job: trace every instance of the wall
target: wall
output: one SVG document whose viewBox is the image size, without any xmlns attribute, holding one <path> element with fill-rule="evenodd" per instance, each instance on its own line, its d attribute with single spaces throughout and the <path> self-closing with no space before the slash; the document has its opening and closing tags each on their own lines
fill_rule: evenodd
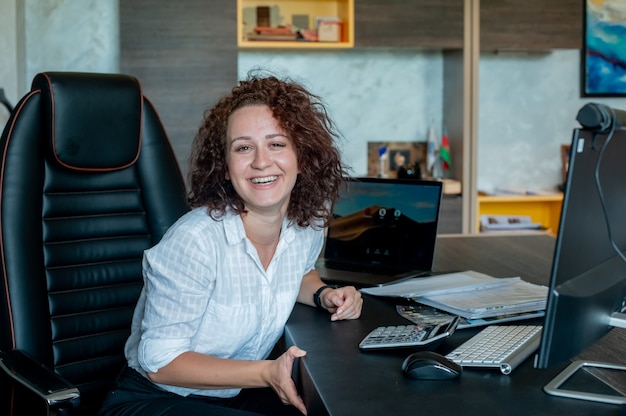
<svg viewBox="0 0 626 416">
<path fill-rule="evenodd" d="M 0 8 L 0 84 L 7 93 L 7 98 L 14 104 L 27 92 L 34 76 L 42 71 L 118 72 L 119 60 L 118 0 L 1 0 Z M 3 119 L 0 112 L 0 127 L 5 124 L 7 116 Z"/>
<path fill-rule="evenodd" d="M 579 50 L 557 50 L 543 53 L 482 54 L 479 65 L 478 146 L 478 166 L 477 189 L 492 192 L 496 187 L 517 188 L 531 190 L 554 190 L 561 182 L 561 160 L 560 145 L 569 143 L 577 112 L 584 103 L 592 101 L 626 109 L 626 99 L 616 98 L 591 100 L 579 97 L 580 54 Z M 324 97 L 345 137 L 344 152 L 356 175 L 367 173 L 367 141 L 425 141 L 430 123 L 434 122 L 438 138 L 445 127 L 442 123 L 442 58 L 440 53 L 408 49 L 385 50 L 377 49 L 324 52 L 260 51 L 240 51 L 239 56 L 239 76 L 243 77 L 248 69 L 261 66 L 302 79 L 315 91 Z"/>
<path fill-rule="evenodd" d="M 482 54 L 479 66 L 478 147 L 478 175 L 477 184 L 479 190 L 492 191 L 498 187 L 517 188 L 529 190 L 553 189 L 562 182 L 561 167 L 561 145 L 571 143 L 572 129 L 579 126 L 575 120 L 578 110 L 587 102 L 598 102 L 626 110 L 626 98 L 590 98 L 580 97 L 580 78 L 581 58 L 579 50 L 557 50 L 546 53 L 522 54 Z"/>
<path fill-rule="evenodd" d="M 239 77 L 245 77 L 248 70 L 261 67 L 283 75 L 287 75 L 301 81 L 326 101 L 329 110 L 345 139 L 342 143 L 345 158 L 352 167 L 355 175 L 367 175 L 367 141 L 425 141 L 431 123 L 440 133 L 442 120 L 442 56 L 439 52 L 417 53 L 413 51 L 371 50 L 359 50 L 337 51 L 276 52 L 258 51 L 243 51 L 239 53 Z"/>
<path fill-rule="evenodd" d="M 18 43 L 17 36 L 17 28 L 18 22 L 16 6 L 14 2 L 3 0 L 0 4 L 0 88 L 4 89 L 6 98 L 14 106 L 18 96 L 18 80 L 17 55 L 17 47 Z M 9 111 L 0 105 L 0 129 L 5 124 L 9 116 Z"/>
<path fill-rule="evenodd" d="M 221 96 L 228 92 L 237 81 L 236 10 L 234 2 L 227 0 L 216 1 L 196 0 L 184 0 L 184 7 L 170 0 L 133 0 L 120 2 L 120 71 L 134 76 L 140 80 L 143 92 L 155 106 L 171 142 L 182 172 L 187 172 L 189 155 L 192 141 L 196 134 L 205 110 L 213 106 Z M 224 3 L 231 3 L 231 7 L 224 7 Z"/>
<path fill-rule="evenodd" d="M 119 67 L 119 44 L 118 5 L 117 0 L 26 0 L 24 9 L 26 22 L 25 43 L 25 72 L 28 83 L 38 72 L 48 71 L 117 72 Z"/>
</svg>

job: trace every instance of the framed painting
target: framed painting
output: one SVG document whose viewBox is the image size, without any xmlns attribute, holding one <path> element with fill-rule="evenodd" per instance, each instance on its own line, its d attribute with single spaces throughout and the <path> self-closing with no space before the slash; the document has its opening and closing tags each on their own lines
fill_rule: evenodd
<svg viewBox="0 0 626 416">
<path fill-rule="evenodd" d="M 423 178 L 427 178 L 426 157 L 427 142 L 368 142 L 368 176 L 377 177 L 394 178 L 398 178 L 398 172 L 400 168 L 411 169 L 419 169 L 419 177 Z M 385 149 L 385 158 L 380 157 L 381 149 Z"/>
<path fill-rule="evenodd" d="M 611 97 L 626 96 L 626 13 L 626 5 L 617 8 L 613 7 L 616 2 L 593 0 L 584 0 L 584 21 L 582 59 L 582 97 Z"/>
</svg>

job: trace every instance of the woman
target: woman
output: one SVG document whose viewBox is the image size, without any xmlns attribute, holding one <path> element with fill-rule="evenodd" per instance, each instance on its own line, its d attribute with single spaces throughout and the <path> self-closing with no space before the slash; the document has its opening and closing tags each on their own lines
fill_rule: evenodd
<svg viewBox="0 0 626 416">
<path fill-rule="evenodd" d="M 252 78 L 241 82 L 207 114 L 194 141 L 189 179 L 191 211 L 179 219 L 156 246 L 146 251 L 143 264 L 145 284 L 134 314 L 132 332 L 125 349 L 128 365 L 104 403 L 101 415 L 195 415 L 306 414 L 306 409 L 291 378 L 292 362 L 307 353 L 294 345 L 276 359 L 267 359 L 277 341 L 296 301 L 327 310 L 332 321 L 359 318 L 363 299 L 354 287 L 335 288 L 324 285 L 314 267 L 323 245 L 323 228 L 332 218 L 330 211 L 345 173 L 335 142 L 336 135 L 333 124 L 319 98 L 297 83 L 272 77 Z"/>
</svg>

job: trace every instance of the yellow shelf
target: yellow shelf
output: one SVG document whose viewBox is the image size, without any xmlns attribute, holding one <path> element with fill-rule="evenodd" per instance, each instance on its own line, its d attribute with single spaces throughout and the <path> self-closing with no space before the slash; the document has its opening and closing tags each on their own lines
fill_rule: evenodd
<svg viewBox="0 0 626 416">
<path fill-rule="evenodd" d="M 523 215 L 531 217 L 532 222 L 537 223 L 541 223 L 543 227 L 547 229 L 549 233 L 556 235 L 558 231 L 563 196 L 561 193 L 552 195 L 495 196 L 478 195 L 477 200 L 477 211 L 479 220 L 476 226 L 476 230 L 480 231 L 480 217 L 483 215 Z"/>
<path fill-rule="evenodd" d="M 354 47 L 354 0 L 273 0 L 269 1 L 249 0 L 237 0 L 237 43 L 239 48 L 264 49 L 270 48 L 291 49 L 337 49 Z M 273 26 L 284 26 L 291 25 L 292 15 L 297 14 L 305 14 L 309 16 L 309 27 L 314 28 L 316 17 L 338 17 L 342 22 L 342 40 L 338 42 L 275 41 L 247 41 L 246 36 L 256 25 L 256 10 L 258 6 L 270 6 L 270 13 Z"/>
</svg>

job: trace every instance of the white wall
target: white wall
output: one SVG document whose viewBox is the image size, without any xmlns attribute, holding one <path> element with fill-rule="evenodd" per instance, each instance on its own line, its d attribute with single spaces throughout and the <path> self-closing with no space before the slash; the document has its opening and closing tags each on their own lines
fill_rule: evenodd
<svg viewBox="0 0 626 416">
<path fill-rule="evenodd" d="M 561 144 L 570 144 L 573 129 L 579 126 L 576 120 L 577 111 L 587 102 L 598 102 L 626 110 L 626 98 L 586 98 L 580 96 L 580 50 L 559 50 L 541 54 L 526 54 L 482 55 L 479 66 L 478 167 L 478 190 L 492 191 L 497 187 L 521 188 L 529 190 L 552 189 L 562 182 L 561 167 Z"/>
<path fill-rule="evenodd" d="M 544 53 L 482 54 L 479 65 L 478 152 L 477 189 L 491 192 L 497 187 L 520 188 L 530 190 L 555 189 L 561 182 L 561 144 L 569 143 L 577 112 L 589 99 L 581 98 L 579 90 L 580 50 L 558 50 Z M 248 69 L 261 66 L 301 79 L 329 103 L 331 112 L 345 136 L 344 152 L 356 175 L 367 174 L 367 141 L 425 141 L 430 123 L 434 121 L 437 137 L 442 133 L 442 58 L 440 53 L 415 50 L 384 50 L 374 49 L 326 52 L 261 51 L 257 52 L 243 51 L 239 53 L 239 78 L 243 77 Z M 626 110 L 626 99 L 613 98 L 592 100 Z"/>
<path fill-rule="evenodd" d="M 367 141 L 426 141 L 429 127 L 433 123 L 437 132 L 441 132 L 442 114 L 442 90 L 443 60 L 440 52 L 416 53 L 412 51 L 386 50 L 342 50 L 338 51 L 275 52 L 259 51 L 246 51 L 239 54 L 239 78 L 244 78 L 248 70 L 261 67 L 302 82 L 326 101 L 329 110 L 344 137 L 343 146 L 344 156 L 356 176 L 367 175 Z"/>
<path fill-rule="evenodd" d="M 26 24 L 25 47 L 26 79 L 30 81 L 37 73 L 44 71 L 117 72 L 119 67 L 119 25 L 118 0 L 25 0 L 25 18 Z"/>
<path fill-rule="evenodd" d="M 16 6 L 15 2 L 7 0 L 2 0 L 0 3 L 0 88 L 4 89 L 6 98 L 14 105 L 17 100 L 18 94 L 18 87 L 17 48 L 17 23 L 18 23 Z M 0 106 L 0 130 L 8 119 L 9 115 L 8 111 L 2 106 Z"/>
<path fill-rule="evenodd" d="M 14 104 L 29 90 L 31 81 L 36 74 L 43 71 L 119 72 L 119 37 L 118 0 L 1 0 L 0 5 L 0 86 L 4 88 L 8 99 Z M 9 114 L 0 108 L 0 127 L 4 126 Z"/>
</svg>

